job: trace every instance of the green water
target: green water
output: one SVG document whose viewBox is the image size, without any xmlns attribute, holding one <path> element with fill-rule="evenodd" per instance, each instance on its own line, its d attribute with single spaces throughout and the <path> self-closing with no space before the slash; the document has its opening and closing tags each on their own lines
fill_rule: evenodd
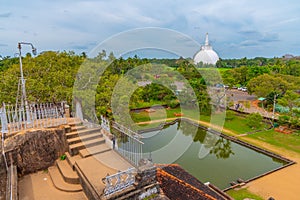
<svg viewBox="0 0 300 200">
<path fill-rule="evenodd" d="M 230 186 L 230 182 L 235 181 L 240 178 L 246 180 L 282 166 L 287 163 L 271 157 L 223 138 L 192 125 L 187 122 L 177 122 L 176 124 L 164 127 L 162 130 L 149 132 L 142 134 L 145 138 L 143 140 L 144 144 L 143 151 L 146 155 L 151 153 L 151 157 L 154 163 L 177 163 L 187 171 L 202 182 L 209 182 L 215 185 L 221 189 L 224 189 Z"/>
</svg>

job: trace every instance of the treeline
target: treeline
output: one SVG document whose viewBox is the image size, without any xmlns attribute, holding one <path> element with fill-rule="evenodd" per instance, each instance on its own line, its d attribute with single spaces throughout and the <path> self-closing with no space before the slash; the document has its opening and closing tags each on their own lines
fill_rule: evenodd
<svg viewBox="0 0 300 200">
<path fill-rule="evenodd" d="M 234 69 L 227 70 L 222 72 L 223 82 L 231 87 L 234 86 L 240 87 L 238 86 L 246 86 L 252 79 L 267 73 L 271 76 L 280 76 L 286 79 L 290 76 L 290 79 L 296 79 L 294 77 L 300 77 L 300 61 L 296 58 L 291 59 L 275 58 L 270 59 L 264 58 L 260 58 L 248 59 L 245 58 L 241 59 L 236 59 L 220 60 L 217 64 L 217 68 L 222 66 L 228 68 L 232 68 Z"/>
<path fill-rule="evenodd" d="M 199 105 L 200 109 L 202 113 L 210 113 L 212 109 L 210 104 L 218 104 L 221 98 L 216 98 L 218 102 L 213 102 L 206 90 L 207 85 L 212 85 L 222 82 L 231 86 L 238 85 L 249 86 L 249 92 L 257 93 L 258 89 L 250 84 L 251 80 L 262 82 L 259 77 L 263 75 L 267 75 L 278 81 L 278 77 L 289 84 L 287 89 L 294 90 L 295 86 L 299 86 L 300 66 L 300 61 L 296 59 L 287 60 L 278 58 L 270 59 L 265 58 L 245 59 L 235 59 L 221 60 L 217 63 L 217 67 L 233 68 L 221 72 L 222 78 L 219 74 L 217 70 L 204 70 L 202 71 L 193 64 L 190 59 L 178 58 L 180 59 L 150 59 L 137 57 L 116 59 L 112 53 L 100 52 L 95 58 L 88 58 L 85 53 L 78 55 L 73 52 L 55 52 L 50 51 L 42 53 L 36 57 L 32 57 L 29 53 L 23 59 L 23 69 L 26 80 L 27 99 L 31 102 L 52 102 L 67 101 L 71 106 L 73 95 L 84 103 L 95 99 L 96 116 L 100 116 L 101 114 L 110 115 L 111 109 L 111 102 L 112 96 L 116 90 L 116 85 L 122 82 L 121 88 L 125 91 L 129 91 L 136 86 L 136 82 L 141 85 L 128 97 L 128 93 L 120 94 L 117 103 L 120 105 L 128 100 L 130 108 L 135 108 L 162 102 L 172 107 L 176 107 L 179 103 L 191 107 Z M 11 103 L 15 103 L 17 98 L 20 73 L 19 62 L 18 58 L 3 57 L 0 61 L 0 102 Z M 190 96 L 192 92 L 185 87 L 181 87 L 177 93 L 178 86 L 174 82 L 184 83 L 186 81 L 185 85 L 189 85 L 193 88 L 195 98 Z M 267 96 L 272 94 L 272 88 L 268 88 Z M 87 103 L 82 107 L 88 107 L 91 103 Z M 262 77 L 269 81 L 269 77 Z M 74 88 L 76 89 L 75 95 Z"/>
<path fill-rule="evenodd" d="M 200 105 L 202 112 L 210 113 L 209 97 L 206 91 L 205 83 L 196 68 L 189 62 L 184 59 L 141 59 L 136 56 L 132 58 L 122 58 L 116 59 L 112 53 L 107 56 L 105 51 L 100 52 L 95 58 L 89 58 L 84 54 L 77 55 L 73 52 L 57 52 L 49 51 L 33 57 L 29 54 L 22 58 L 24 75 L 26 79 L 26 89 L 28 101 L 37 103 L 44 102 L 54 102 L 67 101 L 68 104 L 72 105 L 73 94 L 83 103 L 82 107 L 87 107 L 91 105 L 90 100 L 95 99 L 96 116 L 110 115 L 111 109 L 111 99 L 116 86 L 121 79 L 128 79 L 127 83 L 122 85 L 125 91 L 130 89 L 132 85 L 138 82 L 150 81 L 150 84 L 145 84 L 139 88 L 130 96 L 129 103 L 130 108 L 139 107 L 146 103 L 150 105 L 158 102 L 162 102 L 174 108 L 179 103 L 178 99 L 181 98 L 181 105 L 192 106 Z M 0 102 L 15 104 L 20 97 L 20 88 L 18 88 L 20 73 L 20 68 L 18 58 L 11 58 L 7 57 L 1 60 L 0 81 Z M 181 97 L 175 95 L 176 87 L 173 80 L 178 81 L 187 80 L 196 92 L 194 99 L 188 97 L 192 93 L 185 88 L 181 93 Z M 118 100 L 124 100 L 128 93 L 121 96 Z"/>
<path fill-rule="evenodd" d="M 42 53 L 36 57 L 32 57 L 28 54 L 22 59 L 24 76 L 26 80 L 27 99 L 31 102 L 53 102 L 66 101 L 71 102 L 72 96 L 72 89 L 77 71 L 79 67 L 84 60 L 82 56 L 77 55 L 73 52 L 49 52 L 51 51 Z M 11 103 L 15 103 L 17 98 L 20 93 L 20 89 L 18 85 L 20 77 L 20 73 L 19 58 L 5 58 L 0 63 L 1 68 L 0 73 L 1 78 L 0 83 L 0 102 Z"/>
</svg>

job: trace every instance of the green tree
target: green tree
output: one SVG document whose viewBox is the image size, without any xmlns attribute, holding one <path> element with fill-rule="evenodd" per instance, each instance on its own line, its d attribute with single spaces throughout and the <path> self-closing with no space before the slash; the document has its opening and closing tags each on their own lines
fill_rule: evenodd
<svg viewBox="0 0 300 200">
<path fill-rule="evenodd" d="M 273 92 L 277 94 L 281 94 L 285 92 L 288 88 L 289 85 L 288 82 L 283 79 L 279 77 L 275 77 L 271 75 L 267 74 L 264 74 L 250 80 L 247 86 L 248 87 L 248 91 L 251 95 L 253 93 L 259 97 L 266 97 L 271 93 Z"/>
<path fill-rule="evenodd" d="M 253 113 L 249 114 L 246 118 L 246 122 L 247 124 L 250 128 L 254 128 L 256 129 L 261 127 L 262 126 L 262 122 L 261 124 L 263 117 L 258 113 Z"/>
<path fill-rule="evenodd" d="M 281 97 L 283 98 L 278 99 L 278 103 L 283 106 L 287 106 L 289 108 L 289 112 L 292 116 L 294 108 L 299 107 L 300 105 L 300 95 L 290 90 L 287 90 L 283 96 Z"/>
</svg>

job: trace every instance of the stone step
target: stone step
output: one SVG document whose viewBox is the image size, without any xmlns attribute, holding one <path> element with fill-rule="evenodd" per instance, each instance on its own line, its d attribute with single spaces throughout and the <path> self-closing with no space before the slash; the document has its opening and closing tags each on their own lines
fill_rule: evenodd
<svg viewBox="0 0 300 200">
<path fill-rule="evenodd" d="M 67 139 L 67 142 L 69 145 L 81 142 L 81 141 L 85 141 L 97 138 L 99 138 L 103 137 L 102 134 L 101 134 L 98 132 L 90 132 L 89 134 L 81 135 L 78 137 L 71 138 Z"/>
<path fill-rule="evenodd" d="M 68 123 L 68 125 L 72 126 L 70 127 L 77 126 L 81 126 L 83 124 L 82 121 L 78 120 L 75 120 Z"/>
<path fill-rule="evenodd" d="M 56 164 L 65 182 L 72 184 L 79 184 L 79 178 L 77 174 L 72 168 L 69 164 L 67 160 L 58 160 L 57 159 Z"/>
<path fill-rule="evenodd" d="M 85 129 L 78 131 L 74 131 L 66 134 L 67 139 L 72 138 L 78 137 L 79 136 L 83 136 L 83 135 L 95 132 L 99 132 L 99 134 L 101 129 L 99 128 L 92 128 L 90 129 Z"/>
<path fill-rule="evenodd" d="M 106 152 L 106 151 L 110 151 L 112 149 L 110 148 L 104 143 L 100 145 L 98 145 L 91 147 L 85 149 L 79 150 L 79 155 L 83 158 L 84 158 L 94 155 Z"/>
<path fill-rule="evenodd" d="M 81 126 L 73 126 L 71 127 L 71 131 L 77 131 L 86 129 L 87 127 L 83 125 L 79 125 Z"/>
<path fill-rule="evenodd" d="M 74 166 L 76 162 L 77 161 L 83 158 L 79 155 L 77 155 L 71 156 L 69 152 L 65 152 L 66 158 L 66 159 L 71 167 L 72 167 L 73 171 L 75 169 Z"/>
<path fill-rule="evenodd" d="M 61 174 L 58 169 L 57 166 L 52 166 L 48 168 L 48 171 L 51 178 L 53 184 L 56 189 L 66 192 L 78 192 L 82 191 L 82 188 L 80 184 L 74 184 L 66 183 L 61 175 Z"/>
<path fill-rule="evenodd" d="M 95 146 L 100 144 L 105 143 L 105 139 L 102 137 L 100 138 L 96 138 L 91 140 L 85 141 L 80 142 L 75 144 L 69 145 L 69 153 L 73 156 L 78 154 L 79 152 L 79 150 L 90 147 Z"/>
</svg>

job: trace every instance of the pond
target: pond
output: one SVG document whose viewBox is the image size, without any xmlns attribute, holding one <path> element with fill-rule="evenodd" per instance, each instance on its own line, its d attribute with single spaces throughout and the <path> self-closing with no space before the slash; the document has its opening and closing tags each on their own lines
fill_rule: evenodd
<svg viewBox="0 0 300 200">
<path fill-rule="evenodd" d="M 283 166 L 288 163 L 287 162 L 271 157 L 267 155 L 231 141 L 193 125 L 185 121 L 181 121 L 171 125 L 164 126 L 164 129 L 142 133 L 144 143 L 143 148 L 143 152 L 150 155 L 154 163 L 177 163 L 187 171 L 202 182 L 209 182 L 222 189 L 229 187 L 232 181 L 237 182 L 237 179 L 247 180 Z"/>
</svg>

